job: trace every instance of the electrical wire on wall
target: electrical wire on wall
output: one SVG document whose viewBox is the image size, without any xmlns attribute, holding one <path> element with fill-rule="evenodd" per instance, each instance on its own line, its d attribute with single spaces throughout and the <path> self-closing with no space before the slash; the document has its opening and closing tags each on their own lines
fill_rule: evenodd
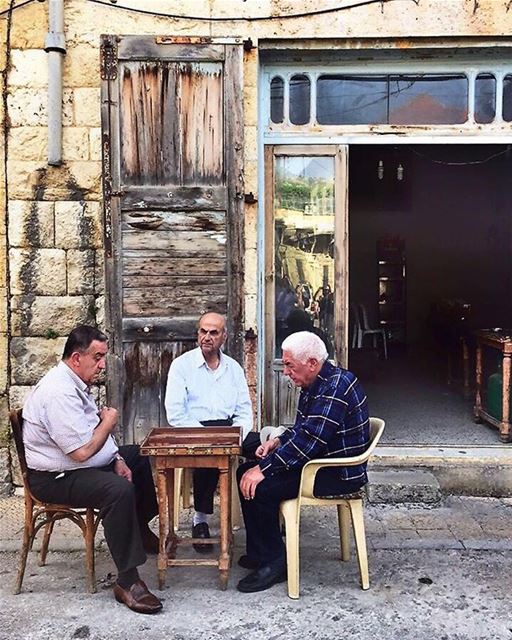
<svg viewBox="0 0 512 640">
<path fill-rule="evenodd" d="M 117 0 L 86 0 L 94 3 L 109 6 L 113 4 L 118 8 L 124 10 L 159 17 L 163 17 L 175 19 L 182 19 L 198 21 L 215 22 L 234 22 L 245 21 L 249 22 L 262 21 L 269 21 L 301 18 L 338 12 L 375 4 L 380 4 L 382 8 L 386 4 L 398 0 L 358 0 L 347 5 L 291 14 L 286 14 L 266 16 L 242 17 L 238 16 L 224 17 L 215 17 L 197 16 L 181 14 L 171 14 L 130 7 L 118 4 Z M 409 0 L 418 6 L 420 0 Z"/>
</svg>

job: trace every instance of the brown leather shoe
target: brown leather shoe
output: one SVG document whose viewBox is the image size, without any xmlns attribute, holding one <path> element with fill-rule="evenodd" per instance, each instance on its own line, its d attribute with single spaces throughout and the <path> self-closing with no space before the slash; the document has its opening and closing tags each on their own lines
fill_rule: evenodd
<svg viewBox="0 0 512 640">
<path fill-rule="evenodd" d="M 148 590 L 146 585 L 143 581 L 139 579 L 127 590 L 122 588 L 119 584 L 115 584 L 113 591 L 117 601 L 124 604 L 133 611 L 146 614 L 153 614 L 159 612 L 162 608 L 162 602 Z"/>
</svg>

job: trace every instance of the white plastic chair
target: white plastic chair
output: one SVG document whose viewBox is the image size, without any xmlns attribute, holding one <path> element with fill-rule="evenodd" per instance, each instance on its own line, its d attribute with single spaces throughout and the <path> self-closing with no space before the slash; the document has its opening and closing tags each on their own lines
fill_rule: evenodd
<svg viewBox="0 0 512 640">
<path fill-rule="evenodd" d="M 351 521 L 353 530 L 359 566 L 361 585 L 362 590 L 369 590 L 369 575 L 366 543 L 363 514 L 363 492 L 331 497 L 315 497 L 313 492 L 316 475 L 319 469 L 327 467 L 338 467 L 359 465 L 367 461 L 373 452 L 384 430 L 385 423 L 382 419 L 371 417 L 370 422 L 370 445 L 362 455 L 345 458 L 327 458 L 311 460 L 303 467 L 298 495 L 295 499 L 283 501 L 279 507 L 285 523 L 286 535 L 286 546 L 288 581 L 288 597 L 295 599 L 299 598 L 299 546 L 300 512 L 302 505 L 328 506 L 337 505 L 338 519 L 341 547 L 341 559 L 347 562 L 350 558 L 349 526 Z"/>
<path fill-rule="evenodd" d="M 273 438 L 278 437 L 287 429 L 282 426 L 277 427 L 271 426 L 264 426 L 260 431 L 260 440 L 262 445 L 269 440 Z"/>
<path fill-rule="evenodd" d="M 372 328 L 369 323 L 367 311 L 365 305 L 361 304 L 352 306 L 352 311 L 355 319 L 353 327 L 352 348 L 356 348 L 361 349 L 363 345 L 364 337 L 368 335 L 372 336 L 373 346 L 376 350 L 377 346 L 377 337 L 381 337 L 383 346 L 384 358 L 387 359 L 387 339 L 385 330 L 382 328 Z"/>
</svg>

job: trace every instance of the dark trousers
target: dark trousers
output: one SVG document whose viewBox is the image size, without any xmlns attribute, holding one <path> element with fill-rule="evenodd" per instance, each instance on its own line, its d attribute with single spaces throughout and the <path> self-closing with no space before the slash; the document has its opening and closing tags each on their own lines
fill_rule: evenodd
<svg viewBox="0 0 512 640">
<path fill-rule="evenodd" d="M 193 473 L 194 510 L 208 514 L 213 514 L 214 496 L 217 487 L 219 475 L 219 470 L 215 468 L 196 468 Z M 243 441 L 242 446 L 242 455 L 247 458 L 254 459 L 254 455 L 257 448 L 260 444 L 260 438 L 259 433 L 254 432 L 250 432 Z M 231 426 L 228 421 L 218 420 L 202 422 L 203 426 Z"/>
<path fill-rule="evenodd" d="M 146 525 L 158 512 L 158 508 L 149 459 L 139 455 L 139 447 L 136 445 L 120 446 L 119 452 L 132 472 L 132 483 L 114 473 L 113 464 L 100 468 L 87 468 L 68 471 L 61 478 L 59 473 L 29 470 L 29 484 L 34 495 L 41 501 L 65 504 L 76 508 L 93 507 L 100 510 L 100 517 L 104 528 L 105 538 L 118 572 L 124 572 L 143 564 L 147 558 L 141 540 L 140 527 Z"/>
<path fill-rule="evenodd" d="M 279 506 L 283 500 L 297 498 L 300 483 L 301 469 L 294 471 L 287 471 L 264 479 L 257 485 L 255 496 L 252 500 L 245 500 L 239 490 L 240 500 L 246 531 L 246 544 L 247 554 L 250 558 L 263 564 L 282 565 L 286 562 L 286 550 L 281 534 L 279 518 Z M 315 495 L 340 495 L 344 493 L 351 493 L 361 488 L 363 481 L 350 482 L 341 480 L 332 474 L 322 476 L 319 474 L 315 482 Z M 256 461 L 249 461 L 240 465 L 237 471 L 237 480 L 239 488 L 241 478 L 246 471 L 257 464 Z"/>
</svg>

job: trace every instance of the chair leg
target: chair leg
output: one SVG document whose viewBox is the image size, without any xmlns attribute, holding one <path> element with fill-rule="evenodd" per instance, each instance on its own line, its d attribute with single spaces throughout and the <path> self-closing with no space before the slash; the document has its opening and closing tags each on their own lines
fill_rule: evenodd
<svg viewBox="0 0 512 640">
<path fill-rule="evenodd" d="M 384 359 L 386 359 L 386 361 L 388 357 L 387 352 L 387 339 L 385 331 L 384 331 L 382 335 L 383 339 L 383 345 L 384 355 Z"/>
<path fill-rule="evenodd" d="M 86 550 L 86 552 L 87 587 L 90 593 L 96 593 L 95 565 L 94 544 L 95 531 L 94 528 L 94 511 L 92 508 L 88 508 L 86 512 L 86 526 L 84 534 Z"/>
<path fill-rule="evenodd" d="M 288 597 L 298 600 L 300 591 L 299 542 L 300 518 L 300 508 L 298 500 L 285 500 L 281 505 L 281 512 L 284 518 L 286 535 L 287 573 L 288 593 Z"/>
<path fill-rule="evenodd" d="M 28 554 L 33 542 L 33 535 L 32 508 L 26 505 L 25 506 L 25 520 L 23 534 L 23 539 L 18 571 L 14 591 L 15 595 L 20 593 L 24 576 Z"/>
<path fill-rule="evenodd" d="M 367 551 L 365 533 L 363 513 L 363 504 L 362 500 L 348 500 L 350 511 L 356 548 L 357 552 L 361 584 L 361 588 L 365 590 L 369 589 L 369 577 Z"/>
<path fill-rule="evenodd" d="M 49 544 L 50 538 L 53 531 L 54 525 L 54 521 L 50 521 L 45 524 L 44 530 L 44 534 L 40 553 L 39 566 L 45 566 L 46 560 Z"/>
<path fill-rule="evenodd" d="M 231 512 L 231 522 L 232 530 L 236 530 L 240 529 L 242 522 L 242 518 L 241 509 L 236 478 L 236 472 L 239 462 L 238 457 L 234 457 L 231 463 Z"/>
<path fill-rule="evenodd" d="M 350 511 L 348 506 L 345 502 L 337 505 L 340 541 L 341 549 L 341 559 L 344 561 L 350 561 L 350 539 L 349 535 L 350 525 Z"/>
<path fill-rule="evenodd" d="M 191 506 L 191 499 L 190 499 L 192 483 L 192 475 L 193 469 L 185 469 L 183 477 L 183 487 L 182 491 L 183 497 L 183 508 L 188 510 Z"/>
<path fill-rule="evenodd" d="M 184 489 L 183 475 L 185 470 L 181 468 L 175 469 L 174 493 L 173 526 L 175 532 L 179 529 L 180 501 L 181 494 Z"/>
</svg>

